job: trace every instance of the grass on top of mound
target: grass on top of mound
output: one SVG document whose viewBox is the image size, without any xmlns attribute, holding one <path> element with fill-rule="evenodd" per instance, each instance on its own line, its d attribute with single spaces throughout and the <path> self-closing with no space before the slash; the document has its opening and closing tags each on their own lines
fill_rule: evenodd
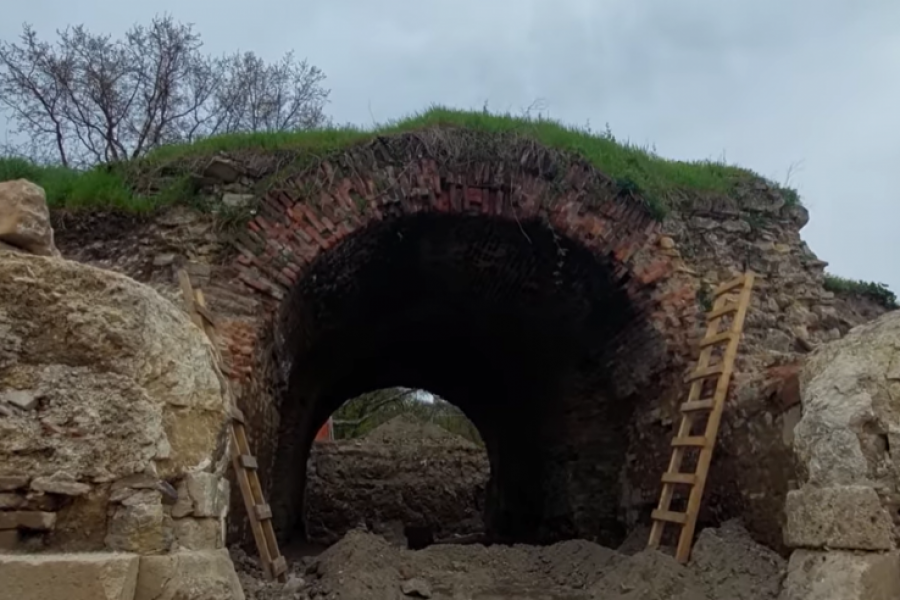
<svg viewBox="0 0 900 600">
<path fill-rule="evenodd" d="M 895 310 L 900 308 L 896 294 L 888 288 L 887 284 L 850 279 L 830 274 L 826 274 L 824 284 L 825 289 L 832 292 L 855 295 L 868 298 L 877 304 L 889 310 Z"/>
<path fill-rule="evenodd" d="M 188 144 L 159 147 L 145 157 L 118 168 L 105 166 L 83 171 L 51 166 L 39 166 L 17 158 L 0 159 L 0 181 L 24 176 L 45 188 L 50 206 L 71 208 L 88 207 L 117 208 L 140 211 L 185 200 L 185 186 L 175 185 L 149 197 L 135 194 L 129 184 L 130 173 L 165 165 L 177 165 L 181 161 L 219 152 L 289 150 L 297 153 L 297 160 L 312 162 L 378 136 L 407 132 L 438 126 L 460 127 L 482 132 L 525 136 L 550 148 L 579 155 L 609 177 L 628 184 L 645 198 L 660 216 L 691 192 L 733 193 L 738 183 L 760 177 L 748 170 L 714 161 L 675 161 L 662 158 L 650 150 L 619 141 L 608 131 L 599 134 L 584 128 L 567 126 L 549 119 L 493 114 L 483 111 L 461 111 L 434 107 L 419 114 L 370 129 L 345 126 L 298 132 L 247 133 L 216 136 Z M 795 190 L 782 188 L 787 203 L 799 203 Z"/>
</svg>

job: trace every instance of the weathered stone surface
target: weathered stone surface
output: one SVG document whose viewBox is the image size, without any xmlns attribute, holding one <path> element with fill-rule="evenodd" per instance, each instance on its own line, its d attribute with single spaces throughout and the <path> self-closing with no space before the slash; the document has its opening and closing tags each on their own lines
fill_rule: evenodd
<svg viewBox="0 0 900 600">
<path fill-rule="evenodd" d="M 0 510 L 9 510 L 18 509 L 24 507 L 26 503 L 26 498 L 22 495 L 14 493 L 5 492 L 0 494 Z"/>
<path fill-rule="evenodd" d="M 419 598 L 431 598 L 432 594 L 431 587 L 427 580 L 420 577 L 415 577 L 401 582 L 400 589 L 404 595 Z"/>
<path fill-rule="evenodd" d="M 88 554 L 0 555 L 0 600 L 133 600 L 140 562 L 137 556 L 125 554 L 92 553 Z"/>
<path fill-rule="evenodd" d="M 32 254 L 47 256 L 60 256 L 54 244 L 54 233 L 52 228 L 44 190 L 39 186 L 24 179 L 0 182 L 0 241 Z"/>
<path fill-rule="evenodd" d="M 214 550 L 222 547 L 221 527 L 220 520 L 213 518 L 194 518 L 175 519 L 172 524 L 175 540 L 179 547 L 189 550 Z"/>
<path fill-rule="evenodd" d="M 252 194 L 245 194 L 225 193 L 222 197 L 222 205 L 232 208 L 241 208 L 249 205 L 253 201 L 254 197 Z"/>
<path fill-rule="evenodd" d="M 892 520 L 883 507 L 874 489 L 866 486 L 846 486 L 823 488 L 805 486 L 788 493 L 785 509 L 787 520 L 785 532 L 785 543 L 794 548 L 864 550 L 888 550 L 893 548 Z"/>
<path fill-rule="evenodd" d="M 798 550 L 791 555 L 786 579 L 780 600 L 895 600 L 900 597 L 900 556 L 897 552 L 856 554 L 847 552 L 826 552 Z"/>
<path fill-rule="evenodd" d="M 105 543 L 108 548 L 115 551 L 134 552 L 140 554 L 151 554 L 167 551 L 171 545 L 171 533 L 165 526 L 164 510 L 158 496 L 156 501 L 142 502 L 135 501 L 129 504 L 116 507 L 114 512 L 108 523 L 108 532 L 105 539 Z"/>
<path fill-rule="evenodd" d="M 808 481 L 816 486 L 862 484 L 896 491 L 900 473 L 900 457 L 892 441 L 900 442 L 896 432 L 900 431 L 900 311 L 893 311 L 870 323 L 854 328 L 843 338 L 823 346 L 808 358 L 801 375 L 803 417 L 795 429 L 795 450 L 808 472 Z"/>
<path fill-rule="evenodd" d="M 186 475 L 178 484 L 176 491 L 177 497 L 172 508 L 172 516 L 177 519 L 190 515 L 197 517 L 218 517 L 227 511 L 229 499 L 229 490 L 227 480 L 213 473 L 205 472 L 194 472 Z"/>
<path fill-rule="evenodd" d="M 37 511 L 4 511 L 0 513 L 0 530 L 16 529 L 16 528 L 36 530 L 40 531 L 52 529 L 56 521 L 56 513 Z"/>
<path fill-rule="evenodd" d="M 900 405 L 900 311 L 892 311 L 869 323 L 854 328 L 843 338 L 823 345 L 809 356 L 801 373 L 802 416 L 793 431 L 794 448 L 808 486 L 793 494 L 786 504 L 789 521 L 786 542 L 799 547 L 824 547 L 886 549 L 896 546 L 900 516 Z"/>
<path fill-rule="evenodd" d="M 27 487 L 29 483 L 29 479 L 27 476 L 19 475 L 11 475 L 9 476 L 0 476 L 0 491 L 12 491 Z"/>
<path fill-rule="evenodd" d="M 134 600 L 244 600 L 245 597 L 227 549 L 200 552 L 183 551 L 161 556 L 145 556 L 141 558 L 140 568 Z"/>
<path fill-rule="evenodd" d="M 29 390 L 8 390 L 0 395 L 0 400 L 4 401 L 11 405 L 23 410 L 31 410 L 37 407 L 37 399 L 33 392 Z"/>
<path fill-rule="evenodd" d="M 220 478 L 214 474 L 202 472 L 188 474 L 185 479 L 186 483 L 186 488 L 193 504 L 193 515 L 199 517 L 214 517 L 218 515 L 220 502 L 219 499 L 219 490 L 218 483 Z"/>
<path fill-rule="evenodd" d="M 71 496 L 81 496 L 88 493 L 91 489 L 91 485 L 70 480 L 54 477 L 38 477 L 33 480 L 30 485 L 31 489 L 35 491 Z"/>
<path fill-rule="evenodd" d="M 65 472 L 74 480 L 110 481 L 144 471 L 160 478 L 173 477 L 212 459 L 223 438 L 226 411 L 208 340 L 181 311 L 150 288 L 118 274 L 59 259 L 5 253 L 0 261 L 0 329 L 5 345 L 0 345 L 0 389 L 31 389 L 42 400 L 42 409 L 0 418 L 0 476 L 27 473 L 39 477 Z"/>
</svg>

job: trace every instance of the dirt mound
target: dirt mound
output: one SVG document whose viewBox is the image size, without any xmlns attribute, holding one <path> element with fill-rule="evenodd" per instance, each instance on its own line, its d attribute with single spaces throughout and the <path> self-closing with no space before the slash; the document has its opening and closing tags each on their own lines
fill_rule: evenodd
<svg viewBox="0 0 900 600">
<path fill-rule="evenodd" d="M 368 443 L 403 444 L 428 444 L 457 445 L 471 447 L 475 447 L 474 443 L 437 425 L 420 421 L 410 416 L 402 414 L 392 418 L 366 434 L 361 439 Z"/>
<path fill-rule="evenodd" d="M 259 575 L 248 573 L 256 567 L 243 558 L 236 558 L 249 600 L 294 600 L 307 597 L 324 600 L 366 600 L 430 598 L 437 600 L 649 600 L 776 600 L 781 584 L 785 562 L 772 552 L 755 544 L 740 526 L 730 522 L 718 530 L 705 530 L 700 534 L 690 566 L 682 566 L 665 553 L 643 550 L 631 556 L 586 541 L 574 540 L 543 547 L 529 546 L 436 545 L 417 552 L 397 547 L 379 536 L 355 530 L 317 557 L 292 564 L 292 575 L 287 584 L 259 582 Z"/>
<path fill-rule="evenodd" d="M 714 598 L 724 598 L 730 600 L 746 600 L 777 597 L 786 571 L 786 562 L 782 557 L 770 549 L 756 543 L 738 521 L 733 520 L 725 523 L 716 529 L 704 529 L 698 537 L 691 555 L 691 566 L 712 592 Z"/>
<path fill-rule="evenodd" d="M 615 567 L 603 574 L 590 590 L 591 595 L 587 596 L 593 600 L 734 600 L 729 597 L 712 596 L 699 577 L 690 569 L 679 564 L 674 558 L 660 552 L 645 550 L 619 562 Z M 767 598 L 761 595 L 756 598 Z"/>
</svg>

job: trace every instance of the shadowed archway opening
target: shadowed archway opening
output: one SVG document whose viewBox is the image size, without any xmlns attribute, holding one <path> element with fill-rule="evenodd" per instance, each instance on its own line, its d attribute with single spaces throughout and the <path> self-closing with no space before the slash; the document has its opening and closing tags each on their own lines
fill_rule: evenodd
<svg viewBox="0 0 900 600">
<path fill-rule="evenodd" d="M 392 388 L 372 392 L 349 400 L 336 411 L 313 445 L 308 463 L 303 515 L 307 546 L 325 547 L 338 541 L 348 532 L 363 525 L 370 531 L 383 536 L 391 543 L 416 549 L 435 543 L 482 540 L 484 532 L 484 497 L 489 475 L 489 463 L 484 444 L 474 424 L 454 405 L 424 390 Z"/>
<path fill-rule="evenodd" d="M 284 301 L 275 329 L 275 354 L 286 384 L 280 403 L 280 428 L 269 493 L 282 539 L 303 535 L 302 511 L 306 463 L 315 432 L 344 401 L 371 390 L 399 386 L 428 389 L 462 409 L 476 426 L 487 448 L 492 473 L 486 494 L 485 525 L 489 538 L 501 542 L 543 543 L 573 537 L 587 537 L 613 545 L 624 535 L 618 512 L 621 490 L 619 481 L 627 446 L 627 431 L 633 405 L 616 394 L 635 348 L 659 343 L 649 340 L 645 317 L 633 303 L 612 257 L 599 256 L 538 220 L 520 220 L 497 217 L 419 213 L 373 222 L 318 257 Z"/>
</svg>

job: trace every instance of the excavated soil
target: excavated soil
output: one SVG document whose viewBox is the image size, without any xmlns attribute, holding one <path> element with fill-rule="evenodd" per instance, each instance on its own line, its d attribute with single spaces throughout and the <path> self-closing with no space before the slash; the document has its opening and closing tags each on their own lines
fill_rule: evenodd
<svg viewBox="0 0 900 600">
<path fill-rule="evenodd" d="M 785 570 L 785 561 L 774 552 L 754 543 L 742 526 L 730 521 L 718 529 L 705 529 L 698 537 L 690 565 L 682 566 L 666 553 L 643 550 L 631 555 L 581 540 L 567 541 L 544 547 L 526 546 L 438 545 L 417 551 L 403 549 L 369 532 L 354 531 L 316 557 L 295 557 L 291 562 L 291 573 L 287 584 L 263 582 L 254 561 L 239 551 L 232 551 L 248 600 L 401 600 L 411 598 L 430 598 L 444 600 L 776 600 Z"/>
<path fill-rule="evenodd" d="M 483 448 L 436 425 L 415 421 L 401 416 L 384 423 L 363 438 L 315 445 L 309 461 L 305 505 L 306 534 L 310 541 L 330 545 L 361 524 L 372 532 L 384 535 L 393 543 L 407 545 L 404 530 L 410 526 L 438 539 L 477 534 L 483 531 L 483 513 L 485 489 L 489 476 L 489 464 Z"/>
<path fill-rule="evenodd" d="M 437 425 L 418 421 L 406 415 L 401 414 L 385 422 L 362 437 L 365 443 L 401 444 L 406 445 L 419 443 L 424 444 L 439 444 L 445 446 L 457 446 L 471 448 L 477 447 L 474 443 Z"/>
</svg>

